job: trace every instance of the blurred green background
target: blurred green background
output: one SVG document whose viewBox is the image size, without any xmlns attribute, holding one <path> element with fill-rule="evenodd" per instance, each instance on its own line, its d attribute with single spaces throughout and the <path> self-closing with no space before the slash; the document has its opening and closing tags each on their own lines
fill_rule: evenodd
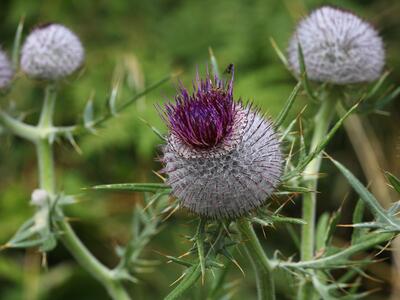
<svg viewBox="0 0 400 300">
<path fill-rule="evenodd" d="M 1 0 L 0 5 L 0 43 L 4 50 L 11 50 L 15 31 L 20 18 L 25 17 L 25 36 L 31 27 L 44 22 L 62 23 L 74 30 L 81 38 L 87 53 L 85 66 L 79 74 L 67 80 L 59 97 L 56 116 L 57 124 L 65 125 L 79 122 L 86 102 L 93 94 L 97 111 L 102 110 L 113 81 L 125 74 L 119 101 L 129 98 L 133 93 L 173 72 L 184 71 L 178 78 L 189 86 L 197 68 L 203 73 L 208 62 L 208 48 L 212 47 L 222 69 L 231 62 L 235 64 L 235 96 L 253 101 L 272 116 L 276 116 L 296 82 L 280 62 L 270 43 L 271 36 L 283 50 L 297 20 L 312 9 L 324 4 L 331 4 L 352 10 L 372 22 L 381 33 L 386 45 L 388 69 L 393 70 L 390 79 L 393 84 L 400 84 L 400 2 L 396 0 L 321 1 L 317 0 L 257 0 L 249 1 L 219 0 L 77 1 L 45 1 Z M 155 160 L 161 140 L 142 122 L 140 118 L 165 131 L 153 104 L 172 99 L 178 82 L 174 81 L 165 84 L 137 102 L 117 118 L 107 123 L 98 135 L 87 135 L 78 140 L 83 154 L 77 154 L 70 145 L 58 144 L 56 150 L 58 186 L 68 194 L 80 193 L 81 202 L 68 210 L 78 234 L 100 260 L 112 267 L 117 261 L 113 248 L 129 239 L 130 212 L 141 198 L 140 194 L 119 194 L 83 193 L 80 188 L 105 183 L 158 181 L 152 171 L 161 169 Z M 108 299 L 103 289 L 86 273 L 79 268 L 61 245 L 48 255 L 49 270 L 40 269 L 40 255 L 34 250 L 7 250 L 0 252 L 0 299 Z M 36 187 L 36 158 L 33 146 L 18 139 L 0 135 L 0 245 L 6 242 L 33 210 L 29 203 L 31 191 Z M 138 299 L 161 299 L 170 289 L 169 285 L 180 276 L 181 268 L 168 263 L 157 253 L 178 254 L 185 252 L 188 246 L 181 236 L 194 230 L 189 217 L 185 212 L 180 212 L 167 221 L 167 226 L 151 243 L 146 252 L 147 257 L 161 260 L 152 274 L 143 275 L 141 283 L 132 288 Z M 373 115 L 368 118 L 383 150 L 385 164 L 392 173 L 400 175 L 400 103 L 395 101 L 388 109 L 390 116 Z M 26 113 L 28 122 L 36 122 L 43 94 L 41 85 L 18 75 L 18 81 L 7 99 L 0 99 L 2 107 L 6 107 L 12 102 L 15 108 Z M 321 180 L 321 195 L 318 204 L 318 212 L 336 210 L 350 190 L 345 181 L 326 163 L 322 171 L 329 173 L 329 179 Z M 380 288 L 370 299 L 387 299 L 390 291 L 390 259 L 368 268 L 368 274 L 383 281 L 363 280 L 364 289 Z M 327 151 L 352 169 L 360 179 L 364 176 L 344 131 L 339 133 Z M 266 229 L 270 239 L 266 245 L 271 251 L 278 248 L 287 256 L 295 252 L 293 244 L 284 228 Z M 255 283 L 249 272 L 244 278 L 238 269 L 232 269 L 229 279 L 243 281 L 233 299 L 255 299 Z M 355 196 L 351 192 L 344 205 L 343 223 L 350 223 Z M 292 216 L 300 216 L 300 206 L 296 198 L 287 208 L 286 213 Z M 348 238 L 349 230 L 340 229 L 337 236 L 339 243 Z M 300 97 L 294 115 L 307 103 Z M 311 117 L 315 109 L 311 103 L 305 114 Z"/>
</svg>

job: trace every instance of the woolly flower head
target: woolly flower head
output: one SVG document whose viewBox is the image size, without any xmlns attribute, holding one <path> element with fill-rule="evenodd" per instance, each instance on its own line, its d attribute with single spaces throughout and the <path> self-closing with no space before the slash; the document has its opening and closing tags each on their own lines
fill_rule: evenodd
<svg viewBox="0 0 400 300">
<path fill-rule="evenodd" d="M 385 56 L 383 43 L 377 32 L 371 25 L 352 13 L 331 7 L 323 7 L 313 12 L 299 23 L 290 42 L 288 50 L 289 62 L 293 70 L 296 74 L 300 74 L 300 66 L 298 52 L 298 45 L 301 45 L 308 77 L 312 80 L 337 84 L 347 84 L 373 81 L 379 77 L 382 71 L 384 64 Z"/>
<path fill-rule="evenodd" d="M 13 69 L 11 64 L 6 54 L 0 49 L 0 89 L 6 88 L 10 85 L 13 75 Z"/>
<path fill-rule="evenodd" d="M 211 218 L 236 218 L 262 205 L 273 192 L 279 183 L 282 172 L 282 157 L 279 140 L 271 122 L 263 117 L 259 112 L 233 99 L 233 77 L 228 83 L 208 76 L 203 80 L 197 78 L 192 95 L 185 88 L 181 87 L 175 101 L 167 104 L 163 110 L 163 116 L 169 128 L 169 135 L 167 143 L 164 147 L 162 160 L 165 166 L 163 170 L 168 176 L 167 182 L 172 188 L 172 192 L 179 200 L 182 206 L 199 215 Z"/>
<path fill-rule="evenodd" d="M 49 80 L 58 80 L 71 74 L 79 68 L 83 62 L 84 58 L 84 50 L 79 39 L 74 33 L 64 26 L 59 24 L 49 24 L 35 29 L 29 34 L 24 43 L 22 48 L 21 63 L 22 70 L 29 76 L 35 78 Z"/>
</svg>

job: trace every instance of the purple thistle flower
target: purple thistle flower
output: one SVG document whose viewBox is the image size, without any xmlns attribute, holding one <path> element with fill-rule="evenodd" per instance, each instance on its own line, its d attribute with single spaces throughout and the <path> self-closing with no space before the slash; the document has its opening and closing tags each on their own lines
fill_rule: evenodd
<svg viewBox="0 0 400 300">
<path fill-rule="evenodd" d="M 182 206 L 199 215 L 212 218 L 236 218 L 262 205 L 273 192 L 279 183 L 282 172 L 282 157 L 279 140 L 271 122 L 263 117 L 257 110 L 253 110 L 251 106 L 233 100 L 233 74 L 232 79 L 226 82 L 208 76 L 203 81 L 197 77 L 193 94 L 189 93 L 187 89 L 181 87 L 179 93 L 175 98 L 174 103 L 168 103 L 163 110 L 163 117 L 169 127 L 169 135 L 167 143 L 163 148 L 163 156 L 162 160 L 165 165 L 163 172 L 169 176 L 167 182 L 172 188 L 172 192 L 179 200 Z"/>
</svg>

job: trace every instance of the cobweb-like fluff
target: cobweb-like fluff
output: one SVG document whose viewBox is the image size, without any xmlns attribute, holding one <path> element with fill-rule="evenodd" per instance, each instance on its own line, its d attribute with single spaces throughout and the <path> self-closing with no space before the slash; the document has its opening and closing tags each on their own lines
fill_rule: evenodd
<svg viewBox="0 0 400 300">
<path fill-rule="evenodd" d="M 371 25 L 352 13 L 335 8 L 329 7 L 323 7 L 314 11 L 299 23 L 290 41 L 288 49 L 288 55 L 289 63 L 293 71 L 299 76 L 300 68 L 298 49 L 299 43 L 302 49 L 308 77 L 312 80 L 322 82 L 328 82 L 336 84 L 346 84 L 375 81 L 381 74 L 385 60 L 385 54 L 382 40 L 375 29 Z"/>
<path fill-rule="evenodd" d="M 0 89 L 2 89 L 7 88 L 10 84 L 14 74 L 12 66 L 6 54 L 0 48 Z"/>
<path fill-rule="evenodd" d="M 78 37 L 70 30 L 64 26 L 59 24 L 48 24 L 34 29 L 27 37 L 22 47 L 21 62 L 21 68 L 28 76 L 39 79 L 50 80 L 57 80 L 65 77 L 76 71 L 82 64 L 84 60 L 84 49 Z"/>
</svg>

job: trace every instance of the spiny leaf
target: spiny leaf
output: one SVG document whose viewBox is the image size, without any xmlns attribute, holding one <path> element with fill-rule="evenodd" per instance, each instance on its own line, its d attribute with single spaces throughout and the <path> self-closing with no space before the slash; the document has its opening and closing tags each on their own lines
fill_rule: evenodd
<svg viewBox="0 0 400 300">
<path fill-rule="evenodd" d="M 88 189 L 96 190 L 109 191 L 126 191 L 147 192 L 156 192 L 160 190 L 168 190 L 171 188 L 167 185 L 162 183 L 122 183 L 120 184 L 112 184 L 100 185 L 94 186 Z"/>
<path fill-rule="evenodd" d="M 165 141 L 167 141 L 167 139 L 156 127 L 152 126 L 149 122 L 144 119 L 139 117 L 139 119 L 151 129 L 159 138 Z"/>
<path fill-rule="evenodd" d="M 219 78 L 220 78 L 220 75 L 218 63 L 216 57 L 214 55 L 213 51 L 211 47 L 209 47 L 209 54 L 212 70 L 213 75 Z"/>
<path fill-rule="evenodd" d="M 24 24 L 24 17 L 21 17 L 21 18 L 18 25 L 14 40 L 12 55 L 12 65 L 14 70 L 17 70 L 19 65 L 20 49 L 21 45 L 22 35 Z"/>
<path fill-rule="evenodd" d="M 396 89 L 392 91 L 389 95 L 383 97 L 377 101 L 375 105 L 375 109 L 381 109 L 388 104 L 398 97 L 400 94 L 400 87 L 397 87 Z"/>
<path fill-rule="evenodd" d="M 113 87 L 109 98 L 108 99 L 107 104 L 109 111 L 109 112 L 112 116 L 116 116 L 117 114 L 116 102 L 119 88 L 119 82 L 117 82 Z"/>
<path fill-rule="evenodd" d="M 277 118 L 275 124 L 277 128 L 284 122 L 296 98 L 301 87 L 301 82 L 298 82 L 291 93 L 286 101 L 284 106 Z"/>
<path fill-rule="evenodd" d="M 303 193 L 312 192 L 309 188 L 298 186 L 294 186 L 282 185 L 280 188 L 281 191 L 283 191 L 295 193 Z"/>
<path fill-rule="evenodd" d="M 278 46 L 274 39 L 271 37 L 270 36 L 270 41 L 273 48 L 279 58 L 284 65 L 287 69 L 290 69 L 288 61 L 286 57 Z"/>
<path fill-rule="evenodd" d="M 367 94 L 366 97 L 366 99 L 370 99 L 374 97 L 382 86 L 384 82 L 390 73 L 391 72 L 387 71 L 386 72 L 382 74 L 382 75 L 376 83 L 375 83 Z"/>
<path fill-rule="evenodd" d="M 384 223 L 390 227 L 394 231 L 400 231 L 400 222 L 388 214 L 385 210 L 379 203 L 376 199 L 358 179 L 346 168 L 341 164 L 334 159 L 330 158 L 334 164 L 341 172 L 346 178 L 350 184 L 369 208 L 379 223 Z"/>
<path fill-rule="evenodd" d="M 317 147 L 317 148 L 301 161 L 299 163 L 297 167 L 292 171 L 283 176 L 282 180 L 285 181 L 290 179 L 295 176 L 299 175 L 300 172 L 322 151 L 333 137 L 337 131 L 342 125 L 343 123 L 350 114 L 358 107 L 359 103 L 357 103 L 352 107 L 342 116 L 328 133 L 325 138 Z"/>
<path fill-rule="evenodd" d="M 365 204 L 362 200 L 358 200 L 358 201 L 354 210 L 353 215 L 352 222 L 353 224 L 357 224 L 362 222 L 365 208 Z M 351 243 L 353 244 L 357 244 L 360 240 L 360 238 L 368 232 L 368 229 L 364 228 L 359 228 L 355 227 L 353 230 L 351 239 Z"/>
<path fill-rule="evenodd" d="M 204 284 L 205 272 L 205 267 L 206 269 L 205 263 L 205 259 L 204 244 L 205 236 L 204 236 L 206 221 L 205 219 L 201 218 L 199 222 L 199 224 L 196 236 L 196 246 L 197 244 L 199 263 L 201 268 L 202 278 L 202 284 Z"/>
<path fill-rule="evenodd" d="M 342 208 L 341 206 L 338 210 L 331 215 L 328 227 L 327 229 L 328 229 L 325 237 L 324 244 L 325 247 L 329 246 L 333 237 L 334 232 L 339 221 L 341 216 L 341 208 Z"/>
<path fill-rule="evenodd" d="M 362 242 L 350 246 L 335 253 L 331 255 L 320 258 L 307 261 L 293 262 L 274 262 L 276 267 L 288 268 L 303 269 L 310 268 L 315 269 L 340 268 L 352 266 L 352 265 L 361 263 L 363 262 L 357 261 L 350 261 L 349 257 L 363 250 L 370 249 L 375 246 L 388 241 L 394 237 L 394 233 L 385 233 L 381 232 L 376 232 L 366 235 Z"/>
<path fill-rule="evenodd" d="M 322 249 L 326 247 L 325 240 L 326 235 L 327 235 L 329 223 L 329 214 L 325 212 L 320 217 L 318 221 L 316 233 L 316 249 L 318 250 Z"/>
<path fill-rule="evenodd" d="M 400 178 L 399 180 L 396 176 L 389 172 L 385 172 L 385 174 L 388 180 L 395 190 L 400 194 Z"/>
<path fill-rule="evenodd" d="M 307 94 L 311 100 L 317 101 L 317 99 L 314 94 L 314 93 L 311 88 L 308 78 L 307 73 L 306 66 L 303 53 L 302 48 L 300 44 L 298 44 L 298 56 L 300 67 L 300 71 L 301 81 L 305 90 Z"/>
<path fill-rule="evenodd" d="M 91 97 L 87 102 L 85 107 L 83 116 L 84 124 L 85 128 L 90 130 L 91 131 L 95 130 L 94 129 L 93 127 L 94 123 L 94 111 L 93 100 Z"/>
</svg>

